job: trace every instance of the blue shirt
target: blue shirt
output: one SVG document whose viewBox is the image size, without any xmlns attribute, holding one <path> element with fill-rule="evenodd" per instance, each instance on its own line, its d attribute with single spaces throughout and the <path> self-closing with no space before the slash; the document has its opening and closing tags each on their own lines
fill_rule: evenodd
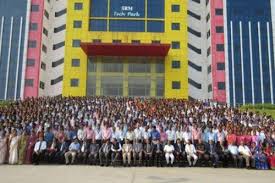
<svg viewBox="0 0 275 183">
<path fill-rule="evenodd" d="M 153 130 L 151 133 L 151 136 L 153 140 L 159 140 L 160 138 L 160 134 L 157 130 Z"/>
<path fill-rule="evenodd" d="M 80 144 L 78 143 L 74 143 L 74 142 L 70 144 L 69 148 L 70 152 L 71 150 L 78 151 L 80 150 Z"/>
<path fill-rule="evenodd" d="M 45 132 L 44 138 L 47 143 L 48 144 L 53 141 L 54 137 L 54 134 L 51 132 Z"/>
</svg>

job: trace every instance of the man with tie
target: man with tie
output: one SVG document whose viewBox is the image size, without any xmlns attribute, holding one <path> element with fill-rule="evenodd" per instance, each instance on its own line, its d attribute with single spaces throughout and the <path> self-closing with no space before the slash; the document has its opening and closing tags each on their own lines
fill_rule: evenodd
<svg viewBox="0 0 275 183">
<path fill-rule="evenodd" d="M 111 145 L 109 139 L 106 139 L 104 143 L 102 145 L 99 151 L 99 155 L 100 163 L 101 166 L 108 166 L 109 158 L 111 150 Z M 103 164 L 103 160 L 105 160 L 105 164 Z"/>
<path fill-rule="evenodd" d="M 80 161 L 81 162 L 84 164 L 88 163 L 87 162 L 87 160 L 89 153 L 89 144 L 87 140 L 88 139 L 84 139 L 82 146 L 81 144 L 80 153 L 78 154 L 78 158 Z"/>
<path fill-rule="evenodd" d="M 156 144 L 153 145 L 153 151 L 155 163 L 158 167 L 161 166 L 162 166 L 163 149 L 163 145 L 161 143 L 160 145 L 160 140 L 158 140 L 157 139 Z"/>
<path fill-rule="evenodd" d="M 98 163 L 97 162 L 97 160 L 99 152 L 99 144 L 96 143 L 96 139 L 93 139 L 92 142 L 89 147 L 89 153 L 88 157 L 89 159 L 89 163 L 90 165 Z"/>
<path fill-rule="evenodd" d="M 174 150 L 175 150 L 173 145 L 172 145 L 171 141 L 168 141 L 168 145 L 167 143 L 164 147 L 164 151 L 167 165 L 168 166 L 170 165 L 172 168 L 174 161 L 174 153 L 173 155 Z"/>
<path fill-rule="evenodd" d="M 80 152 L 80 145 L 76 136 L 74 138 L 73 136 L 73 141 L 70 145 L 69 147 L 69 151 L 65 153 L 65 157 L 66 165 L 69 165 L 70 163 L 70 156 L 71 158 L 71 164 L 74 164 L 76 156 L 78 155 L 76 154 Z"/>
<path fill-rule="evenodd" d="M 131 156 L 133 148 L 132 144 L 130 144 L 128 139 L 126 139 L 125 143 L 122 148 L 123 163 L 125 167 L 126 165 L 126 160 L 128 160 L 128 166 L 132 165 L 131 164 Z"/>
<path fill-rule="evenodd" d="M 39 137 L 39 141 L 37 141 L 35 145 L 34 150 L 32 157 L 32 162 L 36 165 L 38 165 L 40 160 L 44 157 L 47 147 L 46 141 L 43 140 L 43 135 L 40 135 Z"/>
<path fill-rule="evenodd" d="M 184 145 L 181 143 L 180 139 L 177 139 L 175 146 L 175 153 L 176 159 L 179 163 L 180 161 L 180 160 L 185 158 L 185 154 Z"/>
<path fill-rule="evenodd" d="M 68 145 L 64 138 L 63 137 L 60 143 L 58 143 L 58 147 L 57 145 L 58 149 L 57 152 L 55 156 L 55 159 L 61 164 L 65 163 L 64 162 L 64 156 L 65 154 L 68 150 Z"/>
<path fill-rule="evenodd" d="M 207 145 L 207 150 L 210 156 L 210 158 L 212 162 L 214 168 L 218 167 L 217 166 L 217 162 L 218 164 L 219 157 L 217 153 L 216 144 L 215 145 L 213 140 L 210 140 L 208 146 Z"/>
<path fill-rule="evenodd" d="M 143 146 L 141 142 L 141 140 L 136 140 L 138 141 L 134 143 L 133 148 L 133 153 L 134 165 L 137 166 L 137 162 L 136 162 L 137 160 L 137 156 L 138 158 L 138 165 L 141 166 L 142 157 L 143 153 L 142 150 L 143 152 Z"/>
<path fill-rule="evenodd" d="M 149 139 L 145 140 L 146 142 L 146 144 L 144 146 L 144 150 L 143 150 L 144 152 L 146 164 L 146 166 L 150 166 L 152 165 L 152 161 L 150 160 L 152 160 L 153 152 L 153 148 L 152 144 L 151 144 Z"/>
<path fill-rule="evenodd" d="M 115 165 L 115 163 L 120 154 L 122 150 L 121 144 L 116 140 L 118 139 L 113 139 L 113 142 L 111 146 L 112 155 L 111 155 L 112 157 L 112 161 L 111 163 L 114 167 Z"/>
</svg>

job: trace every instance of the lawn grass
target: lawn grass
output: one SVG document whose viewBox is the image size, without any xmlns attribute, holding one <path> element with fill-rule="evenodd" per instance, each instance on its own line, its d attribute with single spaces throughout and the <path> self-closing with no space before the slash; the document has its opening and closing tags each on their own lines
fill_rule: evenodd
<svg viewBox="0 0 275 183">
<path fill-rule="evenodd" d="M 259 112 L 261 114 L 266 113 L 266 115 L 270 115 L 274 118 L 272 119 L 275 119 L 275 105 L 271 104 L 257 104 L 255 105 L 250 104 L 242 106 L 241 105 L 241 110 L 243 111 L 247 109 L 252 112 Z"/>
</svg>

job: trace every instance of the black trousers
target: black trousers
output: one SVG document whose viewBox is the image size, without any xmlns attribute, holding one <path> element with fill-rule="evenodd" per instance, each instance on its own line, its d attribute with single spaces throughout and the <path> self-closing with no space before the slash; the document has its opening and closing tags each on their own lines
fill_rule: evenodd
<svg viewBox="0 0 275 183">
<path fill-rule="evenodd" d="M 46 151 L 42 151 L 38 153 L 34 152 L 32 156 L 32 160 L 33 164 L 34 164 L 38 165 L 39 163 L 45 156 Z"/>
</svg>

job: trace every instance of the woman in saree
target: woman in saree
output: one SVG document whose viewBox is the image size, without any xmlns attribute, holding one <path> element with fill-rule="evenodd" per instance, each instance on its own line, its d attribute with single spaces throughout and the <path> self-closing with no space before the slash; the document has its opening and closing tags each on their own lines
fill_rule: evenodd
<svg viewBox="0 0 275 183">
<path fill-rule="evenodd" d="M 6 134 L 4 133 L 2 133 L 0 139 L 0 164 L 4 164 L 6 159 L 7 151 L 7 141 Z"/>
<path fill-rule="evenodd" d="M 34 146 L 37 140 L 37 136 L 34 130 L 32 130 L 30 135 L 27 141 L 26 152 L 26 162 L 27 164 L 31 164 L 32 162 L 32 157 Z"/>
<path fill-rule="evenodd" d="M 19 164 L 24 164 L 25 162 L 26 156 L 27 144 L 29 136 L 28 135 L 26 131 L 24 131 L 20 138 L 19 143 Z"/>
<path fill-rule="evenodd" d="M 9 164 L 12 164 L 13 165 L 18 163 L 18 147 L 20 136 L 17 135 L 17 131 L 14 129 L 13 129 L 11 134 L 10 137 L 9 142 L 10 140 L 9 147 Z"/>
</svg>

